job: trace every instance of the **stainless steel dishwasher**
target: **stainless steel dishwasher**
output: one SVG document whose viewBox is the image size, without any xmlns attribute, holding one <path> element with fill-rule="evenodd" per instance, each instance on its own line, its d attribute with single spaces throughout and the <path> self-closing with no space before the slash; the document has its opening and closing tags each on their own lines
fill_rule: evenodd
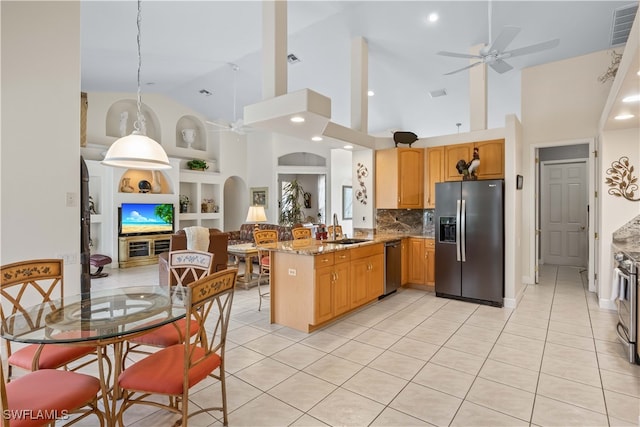
<svg viewBox="0 0 640 427">
<path fill-rule="evenodd" d="M 380 299 L 396 291 L 401 285 L 401 240 L 393 240 L 385 243 L 385 267 L 384 271 L 385 275 L 384 292 Z"/>
</svg>

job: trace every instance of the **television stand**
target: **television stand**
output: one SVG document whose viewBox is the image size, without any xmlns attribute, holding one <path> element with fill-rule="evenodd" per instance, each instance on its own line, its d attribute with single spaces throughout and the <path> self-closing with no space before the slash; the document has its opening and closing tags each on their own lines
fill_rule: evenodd
<svg viewBox="0 0 640 427">
<path fill-rule="evenodd" d="M 128 236 L 119 237 L 119 267 L 124 268 L 154 264 L 158 264 L 158 254 L 169 251 L 170 246 L 171 234 L 158 234 L 156 235 Z"/>
</svg>

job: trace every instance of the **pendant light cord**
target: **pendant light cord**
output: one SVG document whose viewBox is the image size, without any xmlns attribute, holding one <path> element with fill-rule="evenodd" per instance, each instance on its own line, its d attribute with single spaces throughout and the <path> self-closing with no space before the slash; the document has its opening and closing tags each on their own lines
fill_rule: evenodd
<svg viewBox="0 0 640 427">
<path fill-rule="evenodd" d="M 144 135 L 146 132 L 145 119 L 141 111 L 142 102 L 141 97 L 141 35 L 141 0 L 137 0 L 137 55 L 138 59 L 137 74 L 137 119 L 134 123 L 134 131 Z"/>
</svg>

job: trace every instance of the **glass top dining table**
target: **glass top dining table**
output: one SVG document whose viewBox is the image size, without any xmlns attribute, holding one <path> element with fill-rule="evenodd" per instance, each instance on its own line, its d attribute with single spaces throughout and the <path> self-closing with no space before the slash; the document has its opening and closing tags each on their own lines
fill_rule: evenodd
<svg viewBox="0 0 640 427">
<path fill-rule="evenodd" d="M 5 339 L 16 342 L 46 344 L 50 343 L 63 344 L 104 344 L 144 333 L 152 329 L 175 321 L 186 316 L 186 302 L 189 297 L 190 288 L 180 288 L 178 292 L 174 289 L 170 292 L 169 288 L 158 286 L 137 286 L 129 287 L 93 290 L 88 293 L 74 295 L 29 307 L 22 311 L 6 317 L 0 325 L 0 336 Z"/>
</svg>

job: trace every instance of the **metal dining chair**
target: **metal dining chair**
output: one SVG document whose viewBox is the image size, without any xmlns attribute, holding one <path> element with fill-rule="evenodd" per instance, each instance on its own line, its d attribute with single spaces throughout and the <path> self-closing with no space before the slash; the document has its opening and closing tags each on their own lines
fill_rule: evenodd
<svg viewBox="0 0 640 427">
<path fill-rule="evenodd" d="M 262 286 L 261 288 L 262 277 L 266 275 L 270 279 L 270 249 L 275 248 L 278 241 L 278 234 L 277 230 L 270 230 L 267 229 L 263 230 L 258 230 L 254 231 L 254 239 L 258 253 L 259 271 L 258 284 L 257 284 L 259 296 L 259 311 L 261 311 L 262 298 L 269 298 L 270 292 L 268 291 L 264 292 Z"/>
<path fill-rule="evenodd" d="M 63 281 L 63 259 L 33 259 L 4 265 L 0 267 L 0 299 L 3 303 L 0 307 L 0 319 L 3 323 L 7 317 L 16 313 L 25 312 L 29 306 L 41 303 L 50 303 L 52 310 L 56 310 L 56 300 L 62 301 L 64 296 Z M 29 344 L 14 351 L 10 340 L 3 340 L 6 348 L 9 382 L 13 377 L 13 366 L 29 371 L 63 368 L 67 370 L 77 370 L 97 360 L 98 359 L 79 360 L 97 351 L 95 346 L 76 346 L 56 344 Z M 72 367 L 68 364 L 78 361 Z M 43 319 L 33 319 L 34 322 Z"/>
<path fill-rule="evenodd" d="M 191 321 L 186 323 L 185 336 L 189 337 L 185 343 L 176 344 L 158 351 L 136 362 L 121 373 L 118 379 L 119 386 L 123 392 L 123 398 L 117 417 L 119 425 L 123 425 L 123 414 L 134 405 L 141 404 L 161 408 L 181 415 L 174 425 L 187 426 L 188 418 L 200 413 L 217 410 L 222 412 L 224 426 L 228 425 L 225 373 L 225 350 L 227 333 L 237 274 L 237 269 L 231 268 L 208 275 L 187 285 L 190 290 L 190 298 L 184 298 L 187 308 L 187 318 L 195 319 L 198 327 L 197 333 L 193 334 Z M 221 383 L 221 405 L 189 412 L 189 390 L 208 377 L 213 377 Z M 169 396 L 168 403 L 160 402 L 155 395 Z"/>
<path fill-rule="evenodd" d="M 170 252 L 168 259 L 170 279 L 168 283 L 177 283 L 172 287 L 181 287 L 188 283 L 198 280 L 210 274 L 214 260 L 214 254 L 207 252 L 191 250 L 180 250 Z M 162 326 L 147 333 L 128 340 L 125 345 L 125 350 L 123 358 L 123 365 L 126 360 L 129 353 L 138 353 L 149 354 L 149 352 L 139 348 L 141 346 L 147 346 L 163 348 L 184 342 L 188 322 L 185 318 L 173 323 Z M 193 334 L 197 333 L 198 323 L 192 319 L 190 333 Z"/>
<path fill-rule="evenodd" d="M 104 415 L 100 410 L 97 403 L 99 393 L 101 389 L 100 381 L 95 377 L 84 374 L 68 371 L 52 369 L 43 369 L 27 373 L 5 384 L 4 369 L 0 368 L 0 427 L 53 425 L 57 418 L 73 414 L 80 414 L 70 418 L 70 422 L 63 425 L 69 425 L 93 414 L 97 415 L 100 427 L 104 426 Z"/>
</svg>

